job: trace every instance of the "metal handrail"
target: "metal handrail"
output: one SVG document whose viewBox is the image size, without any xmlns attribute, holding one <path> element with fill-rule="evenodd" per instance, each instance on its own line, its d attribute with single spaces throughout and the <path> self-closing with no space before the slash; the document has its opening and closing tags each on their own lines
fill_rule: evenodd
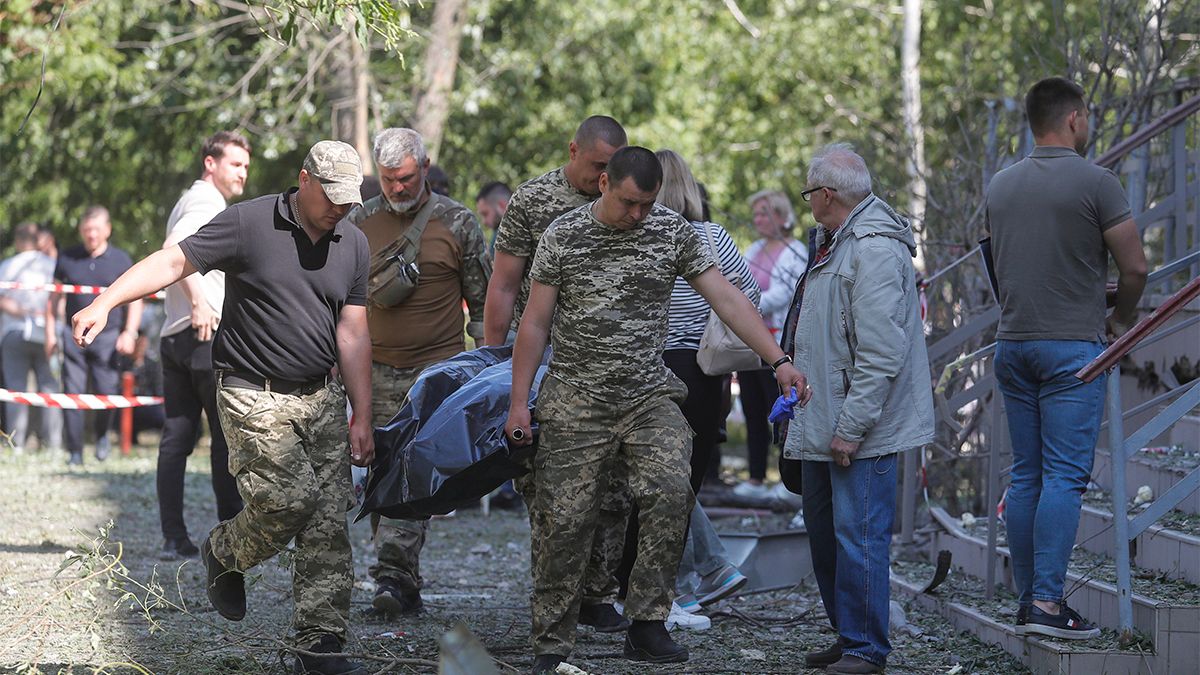
<svg viewBox="0 0 1200 675">
<path fill-rule="evenodd" d="M 1103 372 L 1111 368 L 1144 339 L 1160 327 L 1180 310 L 1200 295 L 1200 277 L 1195 277 L 1187 284 L 1125 334 L 1112 343 L 1107 349 L 1074 375 L 1084 383 L 1090 383 Z"/>
<path fill-rule="evenodd" d="M 1134 133 L 1115 145 L 1095 160 L 1096 164 L 1111 169 L 1122 159 L 1134 150 L 1143 145 L 1195 112 L 1200 111 L 1200 95 L 1197 95 L 1166 112 L 1155 120 L 1141 127 Z"/>
</svg>

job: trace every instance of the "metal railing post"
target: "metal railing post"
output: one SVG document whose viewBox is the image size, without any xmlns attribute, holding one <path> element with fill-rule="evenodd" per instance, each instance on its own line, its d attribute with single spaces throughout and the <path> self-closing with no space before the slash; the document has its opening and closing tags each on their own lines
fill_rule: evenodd
<svg viewBox="0 0 1200 675">
<path fill-rule="evenodd" d="M 910 545 L 914 539 L 917 484 L 916 480 L 920 466 L 919 453 L 924 452 L 924 447 L 917 447 L 901 454 L 903 472 L 901 508 L 901 543 Z"/>
<path fill-rule="evenodd" d="M 1120 365 L 1114 367 L 1107 377 L 1109 450 L 1111 461 L 1111 489 L 1114 532 L 1114 557 L 1117 576 L 1118 604 L 1118 621 L 1123 640 L 1132 636 L 1132 612 L 1131 579 L 1129 548 L 1129 524 L 1126 506 L 1127 502 L 1125 469 L 1126 465 L 1125 443 L 1120 386 Z"/>
<path fill-rule="evenodd" d="M 996 581 L 996 558 L 998 530 L 999 525 L 996 508 L 998 502 L 1001 464 L 1003 455 L 1008 441 L 1008 432 L 1002 396 L 998 383 L 994 383 L 992 388 L 991 425 L 988 441 L 989 448 L 987 465 L 988 469 L 985 504 L 987 511 L 988 524 L 985 597 L 990 600 L 994 597 Z M 994 372 L 994 358 L 988 368 Z"/>
</svg>

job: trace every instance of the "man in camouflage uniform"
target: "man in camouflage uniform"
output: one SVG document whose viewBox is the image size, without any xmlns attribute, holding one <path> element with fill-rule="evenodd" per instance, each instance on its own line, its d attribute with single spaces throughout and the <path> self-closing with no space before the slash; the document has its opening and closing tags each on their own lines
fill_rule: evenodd
<svg viewBox="0 0 1200 675">
<path fill-rule="evenodd" d="M 221 269 L 226 272 L 226 296 L 213 350 L 219 416 L 229 448 L 229 466 L 246 507 L 236 516 L 217 525 L 201 545 L 209 599 L 223 618 L 242 620 L 247 608 L 243 572 L 281 552 L 295 539 L 293 583 L 295 644 L 300 649 L 293 669 L 299 673 L 363 673 L 359 666 L 339 654 L 346 637 L 353 579 L 352 558 L 345 513 L 353 504 L 350 486 L 350 464 L 369 466 L 374 455 L 373 428 L 365 415 L 349 424 L 349 453 L 347 447 L 346 398 L 360 410 L 371 409 L 370 348 L 366 312 L 369 254 L 366 236 L 342 219 L 359 197 L 361 166 L 356 150 L 344 143 L 323 140 L 312 147 L 299 174 L 299 189 L 245 201 L 223 211 L 198 232 L 136 264 L 88 307 L 74 315 L 74 341 L 84 347 L 102 330 L 110 309 L 150 294 L 193 273 Z M 329 376 L 336 363 L 344 384 Z"/>
<path fill-rule="evenodd" d="M 499 226 L 495 243 L 495 267 L 485 306 L 485 345 L 511 344 L 527 301 L 530 287 L 529 272 L 540 238 L 554 219 L 566 212 L 593 201 L 599 194 L 599 177 L 613 153 L 628 142 L 625 132 L 617 121 L 608 116 L 591 116 L 581 124 L 569 145 L 569 160 L 565 165 L 522 184 L 511 198 Z M 592 626 L 601 632 L 619 632 L 630 625 L 613 608 L 619 587 L 615 574 L 622 557 L 630 507 L 628 495 L 620 491 L 606 492 L 600 508 L 602 513 L 585 578 L 585 589 L 580 623 Z M 534 517 L 534 482 L 531 473 L 513 481 Z"/>
<path fill-rule="evenodd" d="M 779 384 L 808 394 L 804 380 L 776 344 L 749 299 L 725 280 L 693 227 L 683 217 L 655 203 L 663 173 L 655 155 L 645 148 L 627 147 L 615 152 L 599 182 L 601 197 L 556 219 L 544 234 L 530 272 L 532 285 L 515 347 L 511 404 L 505 432 L 515 445 L 530 442 L 528 395 L 541 353 L 552 331 L 553 358 L 540 390 L 537 411 L 541 432 L 534 479 L 537 484 L 531 533 L 534 577 L 532 642 L 535 655 L 534 673 L 552 672 L 572 650 L 588 550 L 577 543 L 592 541 L 601 497 L 607 490 L 628 488 L 639 508 L 638 554 L 630 579 L 624 614 L 632 620 L 623 649 L 627 658 L 658 663 L 687 661 L 687 650 L 673 642 L 665 627 L 693 495 L 689 483 L 691 431 L 678 406 L 687 389 L 666 367 L 662 359 L 668 328 L 668 308 L 675 277 L 683 276 L 745 342 L 776 368 Z"/>
<path fill-rule="evenodd" d="M 410 129 L 392 128 L 382 131 L 375 140 L 374 157 L 379 173 L 382 193 L 352 211 L 347 219 L 365 232 L 373 256 L 402 238 L 413 227 L 423 227 L 417 252 L 402 250 L 407 260 L 415 259 L 421 277 L 412 295 L 398 303 L 375 291 L 370 296 L 368 318 L 372 343 L 372 424 L 382 427 L 397 413 L 420 372 L 427 366 L 464 351 L 462 300 L 466 300 L 470 315 L 467 331 L 476 342 L 482 339 L 483 308 L 492 267 L 481 230 L 473 214 L 461 204 L 432 191 L 427 180 L 430 161 L 419 133 Z M 378 561 L 369 571 L 378 583 L 373 607 L 388 614 L 416 612 L 422 607 L 419 559 L 429 522 L 386 519 L 375 519 Z"/>
</svg>

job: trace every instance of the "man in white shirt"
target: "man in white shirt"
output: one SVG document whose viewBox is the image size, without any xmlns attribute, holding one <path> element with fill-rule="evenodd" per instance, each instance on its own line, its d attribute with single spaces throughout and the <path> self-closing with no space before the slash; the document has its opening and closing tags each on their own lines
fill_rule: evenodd
<svg viewBox="0 0 1200 675">
<path fill-rule="evenodd" d="M 157 490 L 164 543 L 161 557 L 165 560 L 198 556 L 198 549 L 189 537 L 183 516 L 183 491 L 187 457 L 192 453 L 199 431 L 201 412 L 206 413 L 211 433 L 211 470 L 219 520 L 232 519 L 242 508 L 242 501 L 227 465 L 227 445 L 217 413 L 212 358 L 212 338 L 220 321 L 225 292 L 225 273 L 216 269 L 205 275 L 193 274 L 167 288 L 161 344 L 165 417 L 157 466 Z M 226 200 L 243 194 L 250 157 L 250 143 L 237 132 L 221 131 L 207 139 L 202 147 L 203 174 L 181 197 L 170 214 L 164 248 L 170 248 L 200 229 L 226 208 Z"/>
<path fill-rule="evenodd" d="M 36 392 L 58 392 L 60 387 L 50 368 L 46 321 L 48 292 L 34 287 L 52 282 L 55 265 L 54 259 L 38 250 L 40 226 L 28 221 L 17 226 L 13 235 L 16 254 L 0 263 L 0 281 L 21 283 L 23 288 L 0 290 L 0 352 L 3 356 L 3 387 L 15 391 L 26 391 L 29 371 L 36 374 Z M 29 414 L 28 406 L 9 402 L 6 406 L 6 427 L 13 445 L 18 452 L 23 449 L 27 434 Z M 40 411 L 41 427 L 40 441 L 42 448 L 60 449 L 62 444 L 62 416 L 56 408 L 45 408 Z"/>
</svg>

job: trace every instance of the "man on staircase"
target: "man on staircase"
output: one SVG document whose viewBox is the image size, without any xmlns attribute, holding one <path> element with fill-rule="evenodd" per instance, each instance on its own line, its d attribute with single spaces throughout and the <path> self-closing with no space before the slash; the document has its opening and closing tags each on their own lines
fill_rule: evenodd
<svg viewBox="0 0 1200 675">
<path fill-rule="evenodd" d="M 1085 384 L 1073 374 L 1103 352 L 1107 342 L 1126 332 L 1135 322 L 1136 310 L 1146 279 L 1146 262 L 1138 231 L 1117 175 L 1083 158 L 1089 135 L 1089 115 L 1082 88 L 1069 80 L 1055 76 L 1036 83 L 1026 96 L 1026 114 L 1037 145 L 1029 156 L 993 177 L 987 193 L 986 216 L 991 235 L 1001 315 L 997 336 L 995 374 L 1004 398 L 1013 450 L 1013 462 L 1006 517 L 1008 539 L 1019 596 L 1016 631 L 1066 639 L 1089 639 L 1100 632 L 1067 606 L 1063 594 L 1065 576 L 1079 521 L 1081 499 L 1090 477 L 1105 399 L 1105 375 Z M 1106 277 L 1110 253 L 1119 271 L 1115 310 L 1105 319 Z"/>
</svg>

